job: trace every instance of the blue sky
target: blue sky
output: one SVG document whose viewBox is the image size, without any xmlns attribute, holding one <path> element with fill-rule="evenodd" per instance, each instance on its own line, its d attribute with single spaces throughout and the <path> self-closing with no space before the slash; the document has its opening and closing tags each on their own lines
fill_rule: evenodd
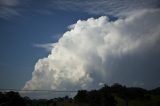
<svg viewBox="0 0 160 106">
<path fill-rule="evenodd" d="M 58 40 L 67 29 L 68 31 L 68 26 L 74 23 L 79 19 L 86 19 L 93 16 L 87 13 L 83 12 L 71 11 L 67 11 L 55 9 L 51 11 L 48 14 L 46 10 L 41 9 L 41 6 L 43 6 L 43 2 L 37 2 L 31 1 L 29 2 L 23 1 L 29 4 L 30 6 L 33 2 L 33 8 L 32 6 L 26 7 L 22 2 L 21 6 L 23 7 L 24 5 L 24 8 L 22 8 L 22 12 L 19 13 L 19 15 L 12 15 L 11 13 L 7 13 L 7 16 L 1 17 L 0 20 L 0 38 L 1 36 L 0 43 L 1 41 L 0 50 L 1 48 L 0 63 L 0 88 L 14 88 L 19 89 L 23 87 L 25 83 L 25 82 L 31 78 L 31 74 L 34 68 L 34 66 L 37 60 L 48 55 L 48 51 L 45 50 L 41 48 L 37 48 L 33 45 L 38 44 L 53 43 L 58 41 Z M 11 1 L 13 0 L 9 1 L 7 2 L 13 2 Z M 97 17 L 97 15 L 93 15 L 96 17 Z M 33 9 L 37 9 L 36 11 Z"/>
<path fill-rule="evenodd" d="M 62 36 L 65 32 L 69 30 L 68 26 L 73 24 L 80 20 L 86 20 L 91 17 L 96 18 L 103 16 L 108 16 L 110 21 L 116 21 L 119 17 L 122 18 L 127 17 L 131 10 L 134 13 L 133 11 L 144 9 L 159 9 L 159 4 L 160 4 L 158 0 L 139 0 L 139 2 L 135 0 L 132 1 L 128 0 L 117 1 L 107 0 L 102 0 L 98 1 L 94 0 L 93 1 L 89 0 L 82 1 L 78 0 L 51 0 L 45 1 L 41 0 L 37 1 L 31 0 L 0 0 L 0 63 L 0 89 L 11 88 L 20 89 L 24 87 L 24 86 L 27 81 L 32 79 L 32 73 L 36 64 L 38 60 L 48 56 L 50 52 L 40 47 L 35 46 L 38 45 L 43 45 L 49 43 L 56 43 Z M 117 62 L 117 67 L 114 69 L 110 62 L 109 70 L 113 70 L 113 77 L 106 78 L 108 83 L 111 84 L 115 82 L 118 82 L 130 85 L 140 86 L 148 88 L 152 88 L 158 86 L 160 78 L 158 78 L 160 73 L 158 70 L 160 69 L 159 64 L 160 61 L 158 53 L 160 53 L 159 49 L 156 45 L 156 49 L 150 49 L 151 53 L 147 53 L 142 55 L 136 54 L 130 56 L 126 55 L 121 58 L 115 59 L 115 57 L 109 57 L 112 58 L 110 61 Z M 100 78 L 93 74 L 92 77 L 96 76 L 97 81 L 101 80 Z M 132 80 L 129 82 L 127 82 L 124 78 Z M 155 41 L 157 46 L 160 42 Z M 140 64 L 132 65 L 138 62 Z M 119 67 L 120 71 L 116 72 Z M 124 75 L 118 76 L 123 73 Z M 152 76 L 148 76 L 151 74 L 152 72 Z M 146 74 L 143 78 L 143 74 Z M 137 79 L 134 77 L 137 76 Z M 132 84 L 129 83 L 132 81 Z M 148 84 L 146 83 L 148 80 Z M 126 71 L 131 70 L 133 71 Z M 144 71 L 141 70 L 148 70 Z"/>
<path fill-rule="evenodd" d="M 0 23 L 1 40 L 0 38 L 1 45 L 0 47 L 2 56 L 1 54 L 0 58 L 1 62 L 0 61 L 1 69 L 1 81 L 1 88 L 18 88 L 18 89 L 23 87 L 25 82 L 31 78 L 31 74 L 34 68 L 34 65 L 38 59 L 47 56 L 48 52 L 43 49 L 34 47 L 34 44 L 41 44 L 57 42 L 60 36 L 67 30 L 68 30 L 67 26 L 73 23 L 74 23 L 79 19 L 85 19 L 89 17 L 91 17 L 92 16 L 86 13 L 69 12 L 61 10 L 55 10 L 53 14 L 45 15 L 46 14 L 36 13 L 24 13 L 23 16 L 17 16 L 11 17 L 8 19 L 0 19 Z"/>
</svg>

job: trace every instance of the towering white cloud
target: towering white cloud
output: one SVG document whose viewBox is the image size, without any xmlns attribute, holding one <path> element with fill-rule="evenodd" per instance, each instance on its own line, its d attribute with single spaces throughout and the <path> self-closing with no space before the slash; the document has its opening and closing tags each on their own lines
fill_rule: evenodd
<svg viewBox="0 0 160 106">
<path fill-rule="evenodd" d="M 64 33 L 63 35 L 55 45 L 52 50 L 48 57 L 41 59 L 39 59 L 35 66 L 35 68 L 32 74 L 32 79 L 27 82 L 26 83 L 23 89 L 28 90 L 42 89 L 65 90 L 72 90 L 76 89 L 85 88 L 95 87 L 104 82 L 109 78 L 111 78 L 112 74 L 112 68 L 108 68 L 113 58 L 116 60 L 116 58 L 123 58 L 123 56 L 131 54 L 142 54 L 149 50 L 153 47 L 158 43 L 159 45 L 160 39 L 160 10 L 154 10 L 148 9 L 150 10 L 143 10 L 132 12 L 132 14 L 127 14 L 126 18 L 120 18 L 115 21 L 109 21 L 108 17 L 104 16 L 97 18 L 99 19 L 90 18 L 87 20 L 78 20 L 76 24 L 71 25 L 70 30 Z"/>
</svg>

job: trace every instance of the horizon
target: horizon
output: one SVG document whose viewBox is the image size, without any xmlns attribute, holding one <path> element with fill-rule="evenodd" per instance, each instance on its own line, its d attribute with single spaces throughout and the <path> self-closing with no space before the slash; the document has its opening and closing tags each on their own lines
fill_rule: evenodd
<svg viewBox="0 0 160 106">
<path fill-rule="evenodd" d="M 91 92 L 92 91 L 96 91 L 94 90 L 98 91 L 103 88 L 106 87 L 108 88 L 109 86 L 109 89 L 113 89 L 115 85 L 116 87 L 117 85 L 123 87 L 125 87 L 127 89 L 134 89 L 136 90 L 137 88 L 145 91 L 146 92 L 152 92 L 152 93 L 156 90 L 160 88 L 160 86 L 153 89 L 147 89 L 139 87 L 134 86 L 130 86 L 122 85 L 118 83 L 114 83 L 116 84 L 110 85 L 110 86 L 105 84 L 99 88 L 97 89 L 91 89 L 89 90 L 85 89 L 81 89 L 73 91 L 66 91 L 50 90 L 26 90 L 18 89 L 20 90 L 16 89 L 0 89 L 0 93 L 6 94 L 7 93 L 12 92 L 19 93 L 20 96 L 25 98 L 28 97 L 29 97 L 30 100 L 50 100 L 58 98 L 63 98 L 67 96 L 69 98 L 75 99 L 74 98 L 77 94 L 78 92 L 83 91 Z M 44 97 L 44 95 L 47 95 L 47 97 Z M 157 94 L 158 96 L 158 93 Z M 49 95 L 51 96 L 48 96 Z"/>
</svg>

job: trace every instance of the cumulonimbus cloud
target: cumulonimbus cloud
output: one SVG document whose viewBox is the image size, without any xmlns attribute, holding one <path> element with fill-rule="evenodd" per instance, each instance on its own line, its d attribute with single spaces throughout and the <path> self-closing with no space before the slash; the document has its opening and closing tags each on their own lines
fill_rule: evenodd
<svg viewBox="0 0 160 106">
<path fill-rule="evenodd" d="M 96 19 L 90 18 L 87 20 L 78 20 L 77 23 L 73 24 L 69 31 L 65 32 L 63 35 L 55 45 L 52 50 L 48 57 L 43 58 L 38 60 L 35 66 L 35 68 L 32 74 L 32 78 L 26 83 L 23 89 L 28 90 L 42 89 L 63 90 L 71 90 L 84 88 L 88 88 L 97 86 L 112 76 L 112 68 L 107 68 L 112 58 L 116 59 L 117 58 L 123 58 L 123 56 L 130 54 L 140 54 L 145 52 L 154 47 L 158 43 L 160 42 L 160 10 L 156 9 L 145 9 L 147 10 L 142 10 L 131 13 L 133 14 L 129 14 L 124 18 L 119 18 L 115 21 L 109 21 L 108 16 L 102 16 Z"/>
</svg>

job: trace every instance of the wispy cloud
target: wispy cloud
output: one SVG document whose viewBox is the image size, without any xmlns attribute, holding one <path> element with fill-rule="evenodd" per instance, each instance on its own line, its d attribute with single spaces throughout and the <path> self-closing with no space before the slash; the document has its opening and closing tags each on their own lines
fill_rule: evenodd
<svg viewBox="0 0 160 106">
<path fill-rule="evenodd" d="M 54 47 L 56 44 L 57 43 L 46 43 L 44 44 L 34 44 L 33 46 L 38 48 L 42 48 L 45 49 L 45 50 L 50 52 Z"/>
<path fill-rule="evenodd" d="M 16 6 L 20 3 L 19 2 L 18 0 L 0 0 L 0 5 L 3 6 L 9 6 L 7 7 L 12 6 Z"/>
<path fill-rule="evenodd" d="M 155 8 L 159 6 L 160 5 L 160 1 L 158 0 L 82 0 L 56 0 L 40 1 L 42 2 L 31 0 L 0 0 L 0 17 L 3 18 L 8 18 L 12 16 L 16 16 L 21 15 L 20 12 L 20 11 L 22 8 L 26 10 L 26 11 L 28 10 L 31 12 L 37 12 L 45 15 L 49 15 L 53 13 L 55 9 L 59 10 L 68 11 L 77 11 L 86 12 L 90 14 L 107 15 L 117 15 L 121 13 L 122 13 L 139 9 L 150 8 Z M 25 3 L 29 5 L 28 6 L 24 6 Z"/>
<path fill-rule="evenodd" d="M 11 16 L 15 16 L 20 15 L 17 9 L 15 8 L 20 4 L 19 0 L 0 0 L 0 17 L 2 18 L 6 18 L 4 19 L 11 17 Z"/>
<path fill-rule="evenodd" d="M 98 14 L 102 15 L 111 14 L 111 15 L 120 13 L 121 12 L 125 12 L 137 9 L 149 8 L 153 8 L 157 7 L 158 3 L 159 5 L 159 0 L 97 0 L 99 1 L 95 0 L 87 0 L 83 1 L 79 0 L 51 0 L 53 1 L 52 3 L 54 4 L 54 8 L 60 9 L 62 10 L 83 11 L 87 12 L 91 14 Z"/>
</svg>

